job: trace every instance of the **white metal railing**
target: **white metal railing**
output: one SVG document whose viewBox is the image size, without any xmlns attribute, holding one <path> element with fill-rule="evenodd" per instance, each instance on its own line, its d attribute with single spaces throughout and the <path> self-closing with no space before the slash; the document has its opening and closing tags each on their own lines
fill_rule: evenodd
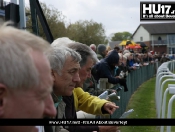
<svg viewBox="0 0 175 132">
<path fill-rule="evenodd" d="M 167 118 L 171 118 L 172 112 L 172 106 L 173 102 L 175 99 L 175 95 L 173 95 L 170 99 L 168 105 L 168 111 Z M 167 132 L 170 132 L 171 130 L 171 126 L 167 126 Z"/>
<path fill-rule="evenodd" d="M 158 111 L 159 115 L 158 113 L 158 118 L 162 117 L 160 116 L 161 114 L 161 110 L 162 100 L 162 96 L 164 85 L 167 83 L 165 82 L 171 81 L 175 81 L 175 79 L 167 79 L 165 80 L 164 80 L 161 86 L 160 90 L 159 99 L 160 99 L 158 103 L 159 103 L 158 106 L 159 113 Z M 169 86 L 171 85 L 170 83 Z"/>
<path fill-rule="evenodd" d="M 171 118 L 172 108 L 172 102 L 174 101 L 175 97 L 175 84 L 168 84 L 168 88 L 163 92 L 165 85 L 167 82 L 174 81 L 175 83 L 175 74 L 174 74 L 171 72 L 175 70 L 175 62 L 174 60 L 172 61 L 166 62 L 161 65 L 157 70 L 156 80 L 155 89 L 155 95 L 156 105 L 157 117 L 160 118 Z M 167 117 L 165 117 L 166 105 L 167 95 L 169 91 L 169 94 L 173 94 L 173 95 L 170 99 L 168 105 L 168 110 Z M 167 126 L 167 132 L 170 132 L 171 130 L 171 126 Z M 164 126 L 161 126 L 160 128 L 160 132 L 163 132 L 164 130 Z"/>
<path fill-rule="evenodd" d="M 164 64 L 160 66 L 157 71 L 156 82 L 155 93 L 156 105 L 157 115 L 159 116 L 160 115 L 159 110 L 160 106 L 159 108 L 159 100 L 160 88 L 161 82 L 164 77 L 173 77 L 173 73 L 169 71 L 170 70 L 166 67 L 168 67 L 168 63 L 162 63 Z M 160 68 L 161 67 L 163 68 Z"/>
<path fill-rule="evenodd" d="M 168 92 L 170 93 L 168 94 L 173 94 L 173 95 L 170 99 L 168 105 L 168 109 L 167 118 L 171 118 L 172 108 L 172 103 L 175 98 L 175 94 L 174 96 L 175 92 L 175 84 L 169 84 L 164 93 L 163 100 L 162 109 L 162 113 L 161 118 L 165 118 L 165 112 L 166 104 L 166 100 Z M 170 132 L 171 130 L 171 126 L 167 126 L 167 132 Z M 164 130 L 164 126 L 161 126 L 160 128 L 160 132 L 163 132 Z"/>
<path fill-rule="evenodd" d="M 159 85 L 157 92 L 157 102 L 156 100 L 157 104 L 157 108 L 159 108 L 157 110 L 158 114 L 158 118 L 160 118 L 160 114 L 161 108 L 160 110 L 161 106 L 160 106 L 162 99 L 161 100 L 162 96 L 161 89 L 162 85 L 161 87 L 162 84 L 161 83 L 163 79 L 168 77 L 175 78 L 175 75 L 171 74 L 172 75 L 164 75 L 160 78 L 161 79 L 157 81 L 160 81 L 158 83 L 158 87 Z M 169 74 L 170 74 L 170 73 L 169 72 Z M 175 79 L 174 80 L 175 82 Z M 162 89 L 163 89 L 163 88 L 162 87 Z M 160 94 L 161 94 L 161 95 L 160 96 Z"/>
</svg>

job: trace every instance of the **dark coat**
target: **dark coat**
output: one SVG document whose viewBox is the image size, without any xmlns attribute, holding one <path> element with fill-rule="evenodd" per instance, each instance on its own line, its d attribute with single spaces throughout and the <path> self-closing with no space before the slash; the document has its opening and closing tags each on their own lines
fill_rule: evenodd
<svg viewBox="0 0 175 132">
<path fill-rule="evenodd" d="M 114 77 L 114 73 L 115 65 L 117 65 L 119 61 L 119 56 L 117 51 L 113 50 L 107 57 L 103 59 L 92 68 L 92 73 L 96 81 L 99 82 L 97 81 L 101 78 L 108 78 L 108 82 L 113 84 L 117 84 L 119 81 L 119 79 Z"/>
</svg>

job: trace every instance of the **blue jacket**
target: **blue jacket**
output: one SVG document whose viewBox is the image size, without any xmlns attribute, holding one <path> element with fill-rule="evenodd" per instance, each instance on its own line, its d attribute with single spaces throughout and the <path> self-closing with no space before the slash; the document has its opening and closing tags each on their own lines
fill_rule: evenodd
<svg viewBox="0 0 175 132">
<path fill-rule="evenodd" d="M 119 62 L 119 56 L 117 51 L 113 50 L 107 57 L 103 59 L 93 67 L 92 72 L 93 75 L 96 81 L 99 82 L 97 81 L 101 78 L 108 78 L 108 82 L 113 84 L 117 84 L 119 81 L 120 80 L 114 77 L 114 73 L 115 65 L 117 65 Z"/>
</svg>

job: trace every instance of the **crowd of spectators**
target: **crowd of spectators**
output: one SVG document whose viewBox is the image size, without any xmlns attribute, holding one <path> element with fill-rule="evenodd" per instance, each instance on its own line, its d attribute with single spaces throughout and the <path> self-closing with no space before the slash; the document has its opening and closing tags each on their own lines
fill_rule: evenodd
<svg viewBox="0 0 175 132">
<path fill-rule="evenodd" d="M 0 119 L 11 119 L 18 118 L 16 119 L 27 118 L 40 119 L 44 118 L 65 119 L 77 119 L 77 115 L 76 112 L 81 110 L 90 114 L 99 115 L 113 114 L 119 107 L 115 104 L 105 99 L 101 99 L 96 97 L 107 89 L 100 89 L 99 84 L 100 78 L 107 78 L 109 83 L 118 84 L 124 87 L 124 92 L 128 92 L 129 88 L 126 83 L 127 75 L 131 72 L 141 67 L 157 61 L 164 62 L 175 58 L 163 54 L 163 57 L 149 53 L 132 53 L 127 50 L 123 50 L 118 47 L 112 49 L 103 44 L 99 44 L 96 49 L 95 43 L 88 46 L 79 42 L 75 42 L 67 38 L 63 39 L 57 38 L 51 45 L 43 39 L 28 32 L 13 28 L 7 23 L 0 28 L 0 87 Z M 0 131 L 3 132 L 60 132 L 108 132 L 116 132 L 118 128 L 117 126 L 74 126 L 64 125 L 62 126 L 59 125 L 55 126 L 0 126 Z M 109 90 L 112 94 L 116 90 Z"/>
<path fill-rule="evenodd" d="M 63 119 L 77 119 L 76 111 L 82 110 L 91 114 L 99 115 L 104 114 L 113 114 L 115 110 L 119 108 L 116 104 L 106 100 L 91 95 L 87 92 L 83 92 L 83 84 L 85 80 L 91 76 L 91 69 L 94 64 L 99 61 L 93 50 L 88 46 L 84 44 L 72 41 L 68 39 L 63 41 L 56 40 L 51 45 L 45 40 L 26 31 L 23 31 L 10 26 L 11 23 L 5 23 L 0 29 L 0 80 L 0 119 L 42 119 L 46 118 Z M 79 131 L 90 132 L 94 131 L 99 132 L 104 132 L 108 131 L 115 132 L 119 128 L 116 126 L 76 126 L 63 125 L 49 126 L 29 126 L 30 124 L 27 126 L 0 126 L 0 132 L 5 132 L 75 132 Z"/>
<path fill-rule="evenodd" d="M 102 78 L 108 78 L 108 82 L 114 84 L 119 84 L 124 87 L 124 92 L 126 92 L 129 90 L 127 85 L 126 84 L 126 78 L 129 73 L 142 67 L 151 64 L 155 64 L 153 63 L 158 62 L 162 63 L 170 60 L 175 59 L 175 55 L 168 55 L 164 53 L 163 54 L 145 51 L 145 53 L 137 52 L 136 53 L 133 49 L 132 51 L 125 49 L 126 48 L 121 49 L 117 46 L 116 46 L 112 49 L 104 44 L 99 44 L 94 52 L 96 52 L 99 62 L 93 66 L 92 71 L 91 82 L 89 79 L 88 83 L 92 85 L 85 85 L 84 90 L 89 92 L 94 95 L 98 95 L 104 91 L 104 90 L 98 88 L 99 79 Z M 115 53 L 116 51 L 116 55 L 114 55 Z"/>
</svg>

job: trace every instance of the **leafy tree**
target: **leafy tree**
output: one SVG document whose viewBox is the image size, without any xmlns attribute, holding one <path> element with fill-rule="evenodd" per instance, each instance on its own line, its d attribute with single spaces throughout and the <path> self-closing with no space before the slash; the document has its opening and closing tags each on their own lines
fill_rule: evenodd
<svg viewBox="0 0 175 132">
<path fill-rule="evenodd" d="M 95 22 L 92 20 L 89 21 L 85 20 L 80 20 L 74 23 L 72 23 L 66 24 L 65 18 L 66 17 L 62 15 L 62 13 L 52 6 L 48 6 L 44 3 L 40 3 L 41 6 L 46 19 L 52 34 L 54 38 L 55 39 L 59 37 L 68 37 L 73 40 L 89 45 L 93 43 L 93 44 L 108 43 L 108 40 L 106 39 L 105 32 L 103 25 L 100 23 Z M 43 38 L 46 38 L 45 34 L 39 21 L 38 19 L 38 24 L 39 36 Z M 32 25 L 31 16 L 28 16 L 27 26 L 27 30 L 31 31 L 32 33 Z M 26 13 L 30 13 L 30 9 L 28 6 L 26 9 Z"/>
<path fill-rule="evenodd" d="M 128 32 L 124 31 L 126 32 L 121 32 L 115 33 L 113 37 L 112 36 L 112 41 L 120 41 L 124 40 L 131 39 L 132 34 Z"/>
<path fill-rule="evenodd" d="M 65 16 L 63 16 L 61 12 L 60 12 L 55 8 L 52 6 L 48 6 L 44 3 L 40 3 L 42 9 L 48 24 L 54 38 L 55 39 L 59 37 L 62 37 L 66 35 Z M 43 38 L 46 38 L 45 34 L 38 18 L 38 24 L 39 36 Z M 27 30 L 31 31 L 32 32 L 33 32 L 32 29 L 31 15 L 26 19 L 28 19 L 26 23 L 27 27 Z M 30 9 L 28 6 L 26 9 L 27 14 L 28 13 L 30 13 Z"/>
<path fill-rule="evenodd" d="M 85 20 L 84 21 L 80 20 L 81 21 L 78 21 L 72 24 L 70 23 L 67 28 L 67 35 L 70 39 L 83 43 L 88 44 L 86 45 L 95 44 L 106 43 L 108 42 L 105 35 L 105 31 L 102 24 L 100 22 L 100 24 L 96 22 L 95 22 L 92 20 L 89 21 Z"/>
</svg>

